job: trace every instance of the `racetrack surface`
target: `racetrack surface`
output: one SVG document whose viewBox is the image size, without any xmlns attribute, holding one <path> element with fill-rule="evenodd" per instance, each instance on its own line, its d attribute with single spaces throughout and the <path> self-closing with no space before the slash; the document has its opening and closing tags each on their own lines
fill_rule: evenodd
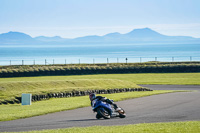
<svg viewBox="0 0 200 133">
<path fill-rule="evenodd" d="M 190 92 L 180 92 L 164 94 L 150 96 L 117 102 L 117 104 L 123 108 L 127 112 L 127 117 L 123 119 L 117 118 L 106 120 L 103 119 L 98 121 L 95 117 L 95 113 L 93 113 L 91 107 L 81 108 L 73 110 L 66 111 L 49 114 L 41 116 L 17 120 L 2 122 L 0 122 L 0 133 L 5 131 L 9 132 L 14 131 L 28 131 L 32 130 L 53 129 L 61 128 L 78 127 L 82 127 L 98 125 L 104 126 L 115 125 L 119 125 L 134 124 L 143 123 L 166 122 L 179 121 L 196 120 L 200 120 L 200 86 L 196 86 L 170 85 L 141 85 L 156 90 L 160 89 L 161 90 L 197 90 Z"/>
</svg>

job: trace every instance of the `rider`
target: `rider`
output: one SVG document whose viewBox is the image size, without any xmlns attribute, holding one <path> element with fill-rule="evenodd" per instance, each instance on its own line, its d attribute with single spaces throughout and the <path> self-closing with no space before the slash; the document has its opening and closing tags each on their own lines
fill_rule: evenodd
<svg viewBox="0 0 200 133">
<path fill-rule="evenodd" d="M 100 100 L 107 103 L 111 104 L 115 107 L 113 108 L 118 111 L 120 109 L 114 102 L 109 99 L 108 99 L 105 97 L 100 96 L 96 96 L 96 94 L 94 93 L 90 93 L 89 96 L 91 103 L 92 106 L 92 101 L 96 99 L 99 100 Z"/>
</svg>

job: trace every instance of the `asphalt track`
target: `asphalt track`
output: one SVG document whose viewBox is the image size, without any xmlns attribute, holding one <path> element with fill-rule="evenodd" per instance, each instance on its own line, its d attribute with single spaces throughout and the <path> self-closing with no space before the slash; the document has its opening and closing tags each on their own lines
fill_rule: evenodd
<svg viewBox="0 0 200 133">
<path fill-rule="evenodd" d="M 98 125 L 104 126 L 115 125 L 123 125 L 130 124 L 147 123 L 164 122 L 181 121 L 200 120 L 200 86 L 194 86 L 172 85 L 141 85 L 155 90 L 197 90 L 190 92 L 183 92 L 163 94 L 139 98 L 123 101 L 117 102 L 117 104 L 121 106 L 127 113 L 127 117 L 123 119 L 117 118 L 106 120 L 99 120 L 95 119 L 95 114 L 92 112 L 91 107 L 81 108 L 73 110 L 60 112 L 29 118 L 4 122 L 0 122 L 0 132 L 23 131 L 38 130 L 47 129 L 67 128 L 72 127 L 84 127 Z"/>
</svg>

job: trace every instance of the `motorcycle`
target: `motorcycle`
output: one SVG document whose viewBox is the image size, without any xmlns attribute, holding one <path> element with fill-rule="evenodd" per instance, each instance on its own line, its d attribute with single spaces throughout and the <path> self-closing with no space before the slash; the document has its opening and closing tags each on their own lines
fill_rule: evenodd
<svg viewBox="0 0 200 133">
<path fill-rule="evenodd" d="M 96 112 L 97 112 L 96 117 L 98 119 L 102 118 L 107 119 L 109 119 L 115 117 L 125 118 L 126 116 L 125 112 L 122 108 L 118 108 L 118 110 L 115 110 L 113 106 L 113 105 L 107 103 L 96 99 L 97 100 L 93 100 L 92 105 L 93 111 Z"/>
</svg>

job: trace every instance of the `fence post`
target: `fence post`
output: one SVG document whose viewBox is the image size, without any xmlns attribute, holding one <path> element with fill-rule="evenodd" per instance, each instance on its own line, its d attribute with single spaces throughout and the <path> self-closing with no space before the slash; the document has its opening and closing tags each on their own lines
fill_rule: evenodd
<svg viewBox="0 0 200 133">
<path fill-rule="evenodd" d="M 124 59 L 126 60 L 126 64 L 127 64 L 128 58 Z"/>
<path fill-rule="evenodd" d="M 196 60 L 196 59 L 193 58 L 193 56 L 184 57 L 184 59 L 183 60 L 187 61 L 187 60 L 191 62 L 193 61 L 193 59 Z M 171 61 L 174 62 L 176 57 L 166 57 L 166 58 L 169 58 L 169 59 L 165 59 L 167 60 L 170 61 L 170 58 L 171 58 Z M 25 60 L 17 60 L 19 62 L 21 61 L 21 63 L 19 63 L 19 66 L 21 64 L 21 65 L 25 65 Z M 11 66 L 11 65 L 14 65 L 12 64 L 12 60 L 8 60 L 6 61 L 7 63 L 6 64 Z M 160 61 L 162 61 L 162 57 L 151 57 L 155 59 L 156 63 L 158 61 L 158 58 L 161 58 L 161 60 Z M 142 63 L 142 59 L 143 57 L 134 57 L 134 58 L 140 58 L 140 63 Z M 36 60 L 34 59 L 34 60 L 32 60 L 33 61 L 33 65 L 36 65 Z M 114 59 L 118 59 L 116 60 L 117 61 L 117 63 L 121 63 L 119 62 L 119 58 L 118 57 Z M 126 62 L 125 63 L 128 64 L 128 58 L 127 57 L 125 59 Z M 48 65 L 47 59 L 45 59 L 45 65 Z M 107 59 L 107 64 L 109 64 L 109 58 L 106 58 Z M 55 65 L 55 59 L 53 59 L 53 65 Z M 27 65 L 29 65 L 32 64 L 32 63 L 26 62 Z M 93 64 L 95 64 L 95 59 L 93 58 Z M 65 66 L 67 64 L 67 60 L 65 59 Z M 81 64 L 81 59 L 80 58 L 78 63 Z M 177 56 L 177 61 L 179 61 L 179 56 Z M 146 57 L 144 57 L 145 59 Z M 41 63 L 39 63 L 40 65 Z M 104 63 L 106 63 L 104 62 Z M 195 57 L 196 58 L 196 57 Z M 31 62 L 31 61 L 30 61 Z M 112 62 L 112 61 L 111 62 Z M 123 62 L 123 61 L 122 61 Z M 8 63 L 8 64 L 7 63 Z M 14 63 L 15 64 L 15 63 Z M 28 63 L 28 64 L 27 63 Z M 70 63 L 69 64 L 70 64 Z"/>
<path fill-rule="evenodd" d="M 95 64 L 95 59 L 93 59 L 93 64 Z"/>
</svg>

